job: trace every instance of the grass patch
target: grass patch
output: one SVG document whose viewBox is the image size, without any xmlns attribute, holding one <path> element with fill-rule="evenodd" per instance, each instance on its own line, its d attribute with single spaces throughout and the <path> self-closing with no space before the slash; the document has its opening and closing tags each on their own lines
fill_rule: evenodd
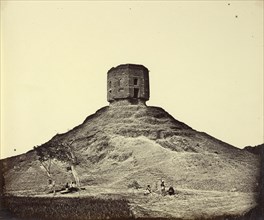
<svg viewBox="0 0 264 220">
<path fill-rule="evenodd" d="M 28 197 L 19 197 L 9 196 L 5 198 L 5 205 L 12 213 L 18 217 L 28 219 L 32 218 L 43 219 L 72 219 L 76 220 L 97 219 L 132 219 L 133 217 L 127 200 L 121 199 L 103 199 L 91 197 L 85 198 L 64 198 Z"/>
</svg>

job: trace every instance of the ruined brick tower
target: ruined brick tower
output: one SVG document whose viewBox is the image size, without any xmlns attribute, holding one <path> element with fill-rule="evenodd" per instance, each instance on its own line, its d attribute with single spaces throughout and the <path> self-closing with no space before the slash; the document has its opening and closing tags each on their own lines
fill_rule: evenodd
<svg viewBox="0 0 264 220">
<path fill-rule="evenodd" d="M 116 103 L 139 104 L 145 104 L 146 101 L 149 100 L 149 72 L 147 68 L 142 65 L 130 64 L 123 64 L 116 67 L 111 68 L 107 73 L 107 99 L 110 104 Z"/>
</svg>

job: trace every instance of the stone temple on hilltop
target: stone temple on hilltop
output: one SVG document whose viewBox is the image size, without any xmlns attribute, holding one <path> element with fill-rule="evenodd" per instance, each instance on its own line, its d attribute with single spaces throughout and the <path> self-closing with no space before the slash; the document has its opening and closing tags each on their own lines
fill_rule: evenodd
<svg viewBox="0 0 264 220">
<path fill-rule="evenodd" d="M 111 68 L 107 73 L 107 99 L 110 105 L 115 104 L 120 104 L 124 103 L 129 104 L 145 104 L 146 101 L 149 100 L 149 70 L 142 65 L 132 64 L 123 64 L 116 67 Z"/>
</svg>

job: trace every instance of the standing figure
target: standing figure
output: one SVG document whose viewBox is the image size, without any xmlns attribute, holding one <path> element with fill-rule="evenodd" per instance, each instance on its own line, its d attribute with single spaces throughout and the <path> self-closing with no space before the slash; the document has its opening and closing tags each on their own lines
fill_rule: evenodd
<svg viewBox="0 0 264 220">
<path fill-rule="evenodd" d="M 166 194 L 165 189 L 165 185 L 164 180 L 161 180 L 161 194 L 164 195 Z"/>
</svg>

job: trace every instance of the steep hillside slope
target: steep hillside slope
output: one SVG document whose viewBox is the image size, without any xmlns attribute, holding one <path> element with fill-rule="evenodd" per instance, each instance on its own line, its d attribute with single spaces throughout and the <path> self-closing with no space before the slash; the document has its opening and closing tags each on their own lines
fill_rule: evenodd
<svg viewBox="0 0 264 220">
<path fill-rule="evenodd" d="M 101 109 L 89 117 L 80 125 L 65 133 L 54 136 L 50 141 L 39 147 L 47 149 L 54 153 L 54 146 L 61 143 L 65 144 L 70 143 L 78 162 L 76 170 L 80 177 L 81 184 L 89 191 L 100 189 L 111 189 L 117 192 L 128 189 L 128 185 L 136 180 L 143 188 L 149 183 L 154 190 L 158 189 L 159 179 L 164 179 L 166 183 L 180 189 L 252 192 L 257 190 L 257 182 L 259 170 L 259 157 L 249 152 L 241 150 L 218 140 L 204 133 L 195 131 L 185 124 L 176 120 L 161 108 L 153 107 L 147 107 L 143 105 L 124 105 L 118 106 L 112 105 Z M 1 161 L 3 167 L 6 192 L 14 194 L 39 194 L 48 190 L 47 185 L 48 178 L 38 159 L 35 151 L 31 151 L 23 155 Z M 51 166 L 52 174 L 56 180 L 57 188 L 72 180 L 72 174 L 68 171 L 69 164 L 61 161 L 55 157 L 52 161 Z"/>
</svg>

